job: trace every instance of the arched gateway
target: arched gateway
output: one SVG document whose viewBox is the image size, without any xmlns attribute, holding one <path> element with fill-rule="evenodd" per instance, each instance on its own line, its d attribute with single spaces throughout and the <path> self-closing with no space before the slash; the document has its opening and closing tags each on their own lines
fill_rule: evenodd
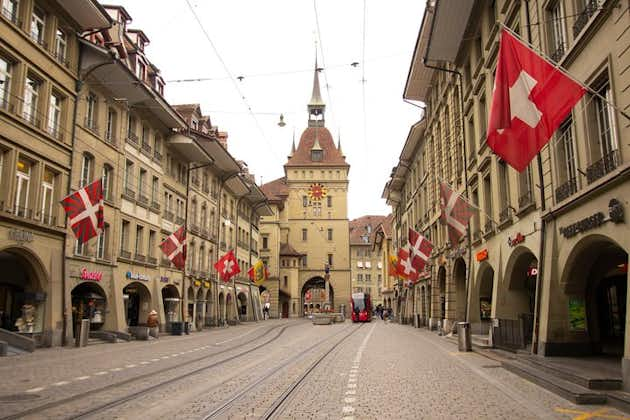
<svg viewBox="0 0 630 420">
<path fill-rule="evenodd" d="M 331 308 L 335 308 L 334 295 L 334 291 L 332 285 L 329 284 L 329 298 L 327 302 L 326 297 L 325 279 L 320 276 L 316 276 L 305 282 L 301 291 L 301 299 L 306 312 L 312 313 L 313 312 L 319 312 L 327 307 Z"/>
</svg>

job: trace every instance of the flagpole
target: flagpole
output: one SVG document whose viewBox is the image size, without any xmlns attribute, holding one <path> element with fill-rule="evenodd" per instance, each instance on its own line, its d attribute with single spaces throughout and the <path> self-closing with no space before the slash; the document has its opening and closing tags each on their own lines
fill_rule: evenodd
<svg viewBox="0 0 630 420">
<path fill-rule="evenodd" d="M 452 188 L 452 186 L 447 182 L 443 180 L 438 176 L 435 177 L 441 182 L 447 185 L 453 192 L 458 194 L 458 196 L 470 206 L 476 209 L 477 210 L 493 223 L 494 225 L 499 226 L 499 223 L 495 220 L 487 213 L 478 206 L 472 203 L 467 199 L 463 198 L 461 194 L 457 193 L 456 189 Z"/>
<path fill-rule="evenodd" d="M 516 38 L 532 51 L 538 55 L 545 61 L 573 81 L 581 86 L 593 95 L 597 97 L 614 109 L 627 119 L 630 120 L 630 116 L 628 114 L 588 85 L 575 77 L 562 67 L 560 63 L 554 61 L 547 55 L 528 41 L 526 41 L 518 34 L 502 22 L 496 21 L 496 23 Z"/>
</svg>

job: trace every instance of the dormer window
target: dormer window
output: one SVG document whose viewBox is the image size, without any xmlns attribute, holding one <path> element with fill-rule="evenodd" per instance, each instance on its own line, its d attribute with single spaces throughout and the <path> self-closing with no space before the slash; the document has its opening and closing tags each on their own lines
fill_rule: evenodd
<svg viewBox="0 0 630 420">
<path fill-rule="evenodd" d="M 315 162 L 322 161 L 323 159 L 323 150 L 311 150 L 311 160 Z"/>
<path fill-rule="evenodd" d="M 136 71 L 136 75 L 140 80 L 144 81 L 145 75 L 145 65 L 139 61 L 137 62 Z"/>
</svg>

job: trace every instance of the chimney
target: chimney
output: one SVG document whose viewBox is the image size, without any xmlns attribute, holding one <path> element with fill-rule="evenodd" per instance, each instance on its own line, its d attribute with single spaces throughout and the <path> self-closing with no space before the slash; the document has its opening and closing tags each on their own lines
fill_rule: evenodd
<svg viewBox="0 0 630 420">
<path fill-rule="evenodd" d="M 217 139 L 222 146 L 227 150 L 227 145 L 228 133 L 223 131 L 218 131 L 216 137 L 217 135 Z"/>
</svg>

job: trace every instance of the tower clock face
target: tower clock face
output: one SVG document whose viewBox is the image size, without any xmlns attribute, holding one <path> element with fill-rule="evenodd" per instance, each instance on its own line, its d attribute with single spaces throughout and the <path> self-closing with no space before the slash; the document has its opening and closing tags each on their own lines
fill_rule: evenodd
<svg viewBox="0 0 630 420">
<path fill-rule="evenodd" d="M 327 190 L 325 186 L 319 183 L 315 183 L 310 185 L 310 187 L 308 191 L 309 198 L 314 201 L 319 201 L 326 196 L 327 192 Z"/>
</svg>

